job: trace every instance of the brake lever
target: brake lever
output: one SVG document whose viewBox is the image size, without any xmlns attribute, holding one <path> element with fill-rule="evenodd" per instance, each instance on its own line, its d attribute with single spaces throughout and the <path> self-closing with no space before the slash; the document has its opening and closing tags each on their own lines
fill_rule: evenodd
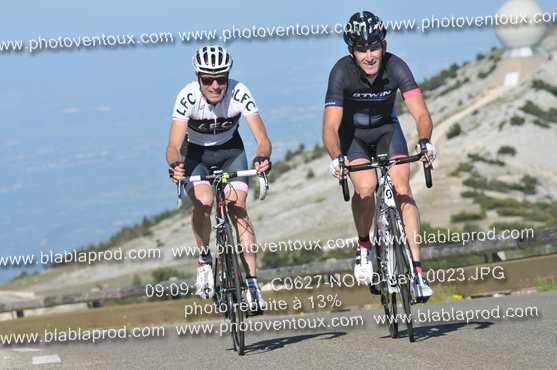
<svg viewBox="0 0 557 370">
<path fill-rule="evenodd" d="M 180 180 L 178 180 L 177 184 L 176 182 L 177 190 L 177 198 L 178 198 L 177 202 L 177 206 L 180 207 L 181 207 L 183 203 L 182 198 L 182 181 Z"/>
<path fill-rule="evenodd" d="M 269 189 L 269 185 L 268 178 L 265 172 L 264 172 L 259 175 L 258 174 L 259 184 L 259 195 L 258 199 L 263 201 L 266 197 L 267 193 Z"/>
</svg>

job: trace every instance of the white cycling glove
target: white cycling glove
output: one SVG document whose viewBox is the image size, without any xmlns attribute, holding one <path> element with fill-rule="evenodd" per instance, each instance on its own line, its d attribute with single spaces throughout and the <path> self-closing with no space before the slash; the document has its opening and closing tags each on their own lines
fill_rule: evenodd
<svg viewBox="0 0 557 370">
<path fill-rule="evenodd" d="M 336 177 L 336 171 L 339 164 L 338 158 L 335 158 L 335 159 L 331 161 L 329 168 L 330 172 L 333 177 Z M 345 156 L 344 155 L 344 160 L 347 161 L 347 157 Z"/>
<path fill-rule="evenodd" d="M 417 145 L 417 148 L 419 151 L 424 150 L 428 152 L 431 151 L 432 155 L 431 154 L 430 158 L 432 161 L 436 158 L 437 154 L 438 154 L 436 149 L 429 139 L 420 139 Z"/>
</svg>

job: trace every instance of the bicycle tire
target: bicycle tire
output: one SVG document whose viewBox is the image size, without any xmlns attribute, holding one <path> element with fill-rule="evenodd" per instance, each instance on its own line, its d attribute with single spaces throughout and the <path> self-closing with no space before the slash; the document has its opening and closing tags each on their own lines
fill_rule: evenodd
<svg viewBox="0 0 557 370">
<path fill-rule="evenodd" d="M 381 297 L 386 319 L 388 325 L 389 335 L 393 338 L 398 338 L 398 323 L 396 319 L 397 313 L 396 294 L 389 294 L 387 284 L 383 284 L 386 286 L 382 289 L 382 293 Z"/>
<path fill-rule="evenodd" d="M 399 228 L 399 224 L 397 221 L 396 210 L 391 209 L 389 213 L 389 224 L 392 225 L 392 229 L 394 237 L 394 243 L 396 263 L 396 272 L 403 308 L 405 313 L 407 330 L 409 339 L 410 342 L 414 342 L 415 338 L 412 318 L 411 309 L 410 280 L 410 267 L 404 253 L 403 249 L 408 247 L 407 242 L 401 245 L 399 241 L 401 240 L 403 234 Z M 403 279 L 399 278 L 403 275 Z"/>
<path fill-rule="evenodd" d="M 231 323 L 231 335 L 233 340 L 234 350 L 240 355 L 244 355 L 245 341 L 245 331 L 242 325 L 245 318 L 242 309 L 242 276 L 236 252 L 234 246 L 234 240 L 231 226 L 228 220 L 224 225 L 221 237 L 223 237 L 225 252 L 226 275 L 227 287 L 226 291 L 228 312 L 229 319 Z"/>
<path fill-rule="evenodd" d="M 379 288 L 381 293 L 381 302 L 384 309 L 386 322 L 388 327 L 389 335 L 393 338 L 398 338 L 398 323 L 396 320 L 397 313 L 396 294 L 390 294 L 388 291 L 388 286 L 385 272 L 383 268 L 383 264 L 379 261 L 386 261 L 385 257 L 386 247 L 381 244 L 380 249 L 381 253 L 376 255 L 378 259 L 377 264 L 381 276 L 379 284 Z M 376 225 L 374 235 L 378 235 L 378 229 Z M 371 295 L 374 296 L 371 285 L 369 287 Z M 377 244 L 382 239 L 377 237 Z M 378 220 L 378 215 L 376 215 L 376 220 Z"/>
</svg>

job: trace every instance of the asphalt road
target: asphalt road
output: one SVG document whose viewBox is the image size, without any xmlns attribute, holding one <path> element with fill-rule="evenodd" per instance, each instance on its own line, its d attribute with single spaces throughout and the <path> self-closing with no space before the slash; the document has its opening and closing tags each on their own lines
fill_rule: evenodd
<svg viewBox="0 0 557 370">
<path fill-rule="evenodd" d="M 0 368 L 5 369 L 56 368 L 67 369 L 243 369 L 247 368 L 264 369 L 468 369 L 557 369 L 557 292 L 469 300 L 441 304 L 413 306 L 413 314 L 422 316 L 416 324 L 417 341 L 409 344 L 404 325 L 400 338 L 392 339 L 386 335 L 387 329 L 376 324 L 376 317 L 382 313 L 376 310 L 364 311 L 352 311 L 330 314 L 275 317 L 258 319 L 260 325 L 275 325 L 272 320 L 296 320 L 298 326 L 302 320 L 317 328 L 308 330 L 276 330 L 253 332 L 246 335 L 247 353 L 240 358 L 232 349 L 230 336 L 226 334 L 177 336 L 175 325 L 165 327 L 165 335 L 158 338 L 115 340 L 105 340 L 95 344 L 79 342 L 0 347 Z M 529 317 L 518 319 L 503 318 L 510 306 L 517 316 L 527 306 L 536 308 Z M 478 315 L 468 321 L 451 320 L 459 313 Z M 348 323 L 351 316 L 353 327 L 343 326 L 333 327 L 333 322 L 341 325 L 340 316 Z M 500 319 L 484 319 L 480 315 L 495 314 L 498 306 Z M 434 317 L 446 311 L 445 319 Z M 207 322 L 219 327 L 221 321 Z"/>
</svg>

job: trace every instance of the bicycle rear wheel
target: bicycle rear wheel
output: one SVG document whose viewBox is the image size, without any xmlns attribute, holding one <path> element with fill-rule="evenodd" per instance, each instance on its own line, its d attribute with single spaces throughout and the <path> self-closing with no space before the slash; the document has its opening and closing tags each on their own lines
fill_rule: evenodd
<svg viewBox="0 0 557 370">
<path fill-rule="evenodd" d="M 383 284 L 384 286 L 382 290 L 381 298 L 384 309 L 386 319 L 386 323 L 388 324 L 389 333 L 392 338 L 397 338 L 398 336 L 397 306 L 396 298 L 396 294 L 392 293 L 391 295 L 388 291 L 388 288 L 386 284 Z"/>
<path fill-rule="evenodd" d="M 224 225 L 221 239 L 224 250 L 226 285 L 226 297 L 228 316 L 231 326 L 231 334 L 233 341 L 234 350 L 240 355 L 244 355 L 245 339 L 245 329 L 243 325 L 245 317 L 242 307 L 242 287 L 243 281 L 238 260 L 238 256 L 235 250 L 232 229 L 228 222 Z"/>
</svg>

